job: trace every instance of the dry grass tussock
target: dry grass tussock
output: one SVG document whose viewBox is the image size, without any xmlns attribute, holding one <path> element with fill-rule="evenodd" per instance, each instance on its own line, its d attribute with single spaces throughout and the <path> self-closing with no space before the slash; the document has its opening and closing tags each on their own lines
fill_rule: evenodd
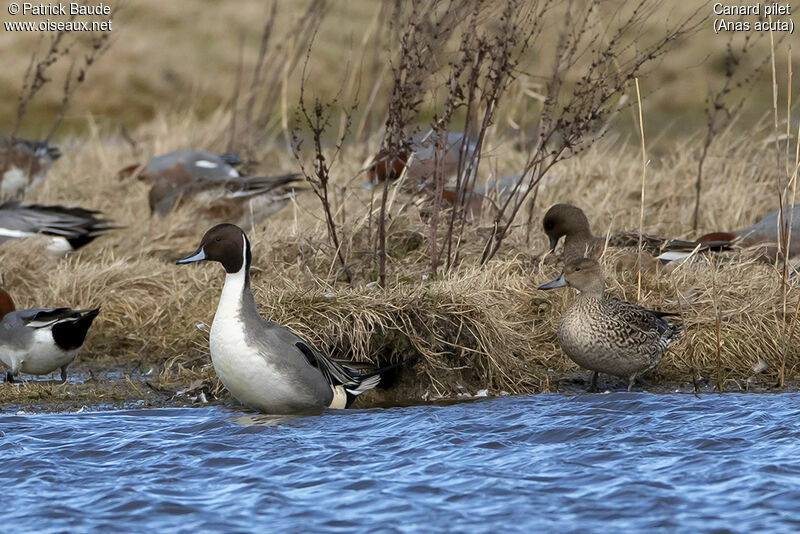
<svg viewBox="0 0 800 534">
<path fill-rule="evenodd" d="M 317 199 L 308 193 L 269 220 L 247 230 L 254 247 L 253 286 L 261 314 L 288 327 L 336 357 L 382 364 L 407 360 L 389 398 L 417 399 L 484 390 L 515 393 L 556 390 L 562 373 L 576 369 L 557 347 L 556 330 L 560 315 L 573 299 L 572 290 L 541 293 L 534 288 L 557 275 L 557 269 L 537 261 L 547 247 L 538 221 L 552 202 L 572 201 L 586 210 L 596 234 L 638 226 L 639 153 L 608 137 L 562 165 L 540 185 L 531 228 L 516 223 L 499 254 L 482 268 L 478 266 L 488 215 L 465 229 L 461 265 L 432 277 L 425 253 L 428 236 L 424 210 L 402 193 L 395 194 L 387 230 L 389 274 L 386 290 L 368 284 L 377 279 L 374 248 L 377 230 L 363 214 L 375 203 L 376 192 L 361 187 L 361 164 L 370 144 L 348 147 L 332 178 L 336 193 L 336 219 L 343 237 L 342 251 L 353 276 L 352 284 L 344 283 Z M 144 184 L 116 179 L 115 172 L 132 161 L 129 146 L 96 130 L 89 138 L 65 144 L 65 156 L 28 200 L 83 205 L 101 209 L 123 227 L 62 260 L 44 260 L 44 238 L 0 244 L 1 281 L 21 307 L 61 305 L 102 307 L 80 358 L 83 362 L 163 363 L 162 384 L 199 379 L 215 381 L 208 357 L 207 334 L 223 279 L 219 265 L 176 266 L 173 259 L 193 250 L 212 221 L 198 220 L 190 203 L 165 218 L 149 217 Z M 680 313 L 687 333 L 659 365 L 654 376 L 674 382 L 703 376 L 730 388 L 752 376 L 754 366 L 764 367 L 758 379 L 763 386 L 776 383 L 784 357 L 787 382 L 797 378 L 798 350 L 794 335 L 794 307 L 800 296 L 795 278 L 789 278 L 785 308 L 779 267 L 751 261 L 697 258 L 681 266 L 645 273 L 641 304 Z M 731 134 L 719 142 L 717 157 L 709 158 L 700 232 L 740 227 L 775 208 L 775 175 L 762 152 Z M 644 232 L 691 238 L 693 166 L 689 140 L 651 164 Z M 187 121 L 168 128 L 156 121 L 136 133 L 153 153 L 185 146 L 200 146 L 213 135 L 213 124 Z M 615 267 L 615 252 L 609 250 L 605 258 L 608 293 L 636 301 L 636 270 Z M 492 138 L 488 168 L 502 174 L 526 159 L 511 143 Z M 293 168 L 293 157 L 275 146 L 260 156 L 270 164 L 262 172 L 284 172 Z"/>
</svg>

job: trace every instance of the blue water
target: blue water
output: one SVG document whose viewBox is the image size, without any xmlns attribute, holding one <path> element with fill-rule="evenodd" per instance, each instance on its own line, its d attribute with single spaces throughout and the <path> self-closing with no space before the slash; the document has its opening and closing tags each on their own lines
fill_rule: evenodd
<svg viewBox="0 0 800 534">
<path fill-rule="evenodd" d="M 658 532 L 800 532 L 800 394 L 703 396 L 618 393 L 604 395 L 545 395 L 497 399 L 468 404 L 331 412 L 321 416 L 280 420 L 250 416 L 226 407 L 118 411 L 62 414 L 0 414 L 0 471 L 4 532 L 136 531 L 141 532 L 297 532 L 301 531 L 374 532 L 520 532 L 544 531 L 577 532 L 616 530 Z"/>
</svg>

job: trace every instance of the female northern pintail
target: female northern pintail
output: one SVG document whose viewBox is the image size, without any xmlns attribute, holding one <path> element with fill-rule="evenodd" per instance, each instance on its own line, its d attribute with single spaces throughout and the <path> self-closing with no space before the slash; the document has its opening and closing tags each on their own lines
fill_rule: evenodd
<svg viewBox="0 0 800 534">
<path fill-rule="evenodd" d="M 579 293 L 575 301 L 562 316 L 558 330 L 559 344 L 568 357 L 580 366 L 593 371 L 590 391 L 596 390 L 597 376 L 600 372 L 628 379 L 628 392 L 632 388 L 635 378 L 657 365 L 670 343 L 680 338 L 681 325 L 672 325 L 664 318 L 673 314 L 654 311 L 615 298 L 609 299 L 604 298 L 605 286 L 602 268 L 595 260 L 582 258 L 568 263 L 558 278 L 537 288 L 546 290 L 569 285 L 577 289 Z"/>
<path fill-rule="evenodd" d="M 50 373 L 60 368 L 62 382 L 67 379 L 67 367 L 76 357 L 84 341 L 89 328 L 100 309 L 75 310 L 65 307 L 52 309 L 38 308 L 15 311 L 13 300 L 4 290 L 0 289 L 0 360 L 9 368 L 5 380 L 11 383 L 18 373 L 40 375 Z"/>
<path fill-rule="evenodd" d="M 110 225 L 111 220 L 97 217 L 101 212 L 82 208 L 53 205 L 49 206 L 35 204 L 24 205 L 17 201 L 8 201 L 0 205 L 0 243 L 14 238 L 29 237 L 39 234 L 47 235 L 52 240 L 47 249 L 55 254 L 61 254 L 75 250 L 87 244 L 97 237 L 103 235 L 116 227 Z"/>
<path fill-rule="evenodd" d="M 0 199 L 18 199 L 44 179 L 49 168 L 62 155 L 59 149 L 45 141 L 32 141 L 12 137 L 0 138 Z"/>
<path fill-rule="evenodd" d="M 635 232 L 620 232 L 611 234 L 607 237 L 596 237 L 591 233 L 589 220 L 583 211 L 572 204 L 554 204 L 546 213 L 542 222 L 543 228 L 549 239 L 551 251 L 555 250 L 557 244 L 560 238 L 564 236 L 564 265 L 584 257 L 598 259 L 606 245 L 617 248 L 637 248 L 639 241 L 639 234 Z M 675 259 L 667 252 L 679 252 L 684 256 L 698 247 L 702 249 L 707 247 L 697 242 L 663 238 L 649 235 L 642 235 L 642 243 L 644 251 L 654 256 L 661 256 L 664 260 Z"/>
<path fill-rule="evenodd" d="M 282 326 L 265 320 L 258 313 L 250 285 L 251 250 L 249 240 L 240 228 L 231 224 L 221 224 L 209 229 L 196 252 L 175 262 L 181 264 L 203 261 L 216 261 L 221 263 L 227 274 L 211 329 L 209 341 L 211 358 L 217 375 L 232 395 L 244 404 L 269 414 L 319 413 L 325 408 L 347 408 L 356 396 L 376 386 L 381 379 L 377 372 L 362 375 L 337 363 Z"/>
</svg>

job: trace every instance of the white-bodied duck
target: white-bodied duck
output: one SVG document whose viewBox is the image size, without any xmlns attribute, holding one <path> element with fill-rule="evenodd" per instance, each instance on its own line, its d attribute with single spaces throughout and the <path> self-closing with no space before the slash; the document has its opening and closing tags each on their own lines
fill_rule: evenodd
<svg viewBox="0 0 800 534">
<path fill-rule="evenodd" d="M 46 235 L 52 239 L 47 249 L 54 254 L 59 255 L 75 250 L 87 244 L 99 236 L 103 235 L 116 227 L 110 225 L 111 219 L 99 218 L 100 212 L 77 207 L 67 207 L 56 205 L 22 204 L 18 201 L 14 200 L 0 204 L 0 244 L 11 239 L 34 236 L 40 234 Z"/>
<path fill-rule="evenodd" d="M 60 368 L 62 381 L 66 381 L 68 365 L 76 358 L 84 341 L 89 328 L 99 312 L 99 308 L 82 310 L 76 310 L 66 307 L 49 309 L 39 308 L 16 310 L 12 299 L 5 290 L 0 289 L 0 359 L 7 368 L 6 381 L 11 383 L 19 373 L 39 375 L 48 374 Z"/>
<path fill-rule="evenodd" d="M 361 374 L 338 363 L 281 325 L 263 319 L 258 313 L 250 284 L 251 248 L 246 235 L 237 225 L 221 224 L 210 229 L 204 236 L 197 251 L 175 262 L 181 264 L 203 261 L 215 261 L 221 263 L 227 274 L 211 329 L 209 341 L 211 358 L 217 375 L 234 397 L 247 406 L 269 414 L 295 414 L 318 413 L 327 408 L 347 408 L 358 395 L 375 387 L 380 381 L 379 372 Z"/>
</svg>

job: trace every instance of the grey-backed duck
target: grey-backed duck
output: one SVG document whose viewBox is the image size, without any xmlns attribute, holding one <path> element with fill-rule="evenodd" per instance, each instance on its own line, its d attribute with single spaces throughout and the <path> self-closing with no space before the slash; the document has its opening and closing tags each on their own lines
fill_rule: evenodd
<svg viewBox="0 0 800 534">
<path fill-rule="evenodd" d="M 748 248 L 752 250 L 759 256 L 769 261 L 774 261 L 779 255 L 780 249 L 779 245 L 782 241 L 781 233 L 788 241 L 790 258 L 794 258 L 800 255 L 800 204 L 796 204 L 783 211 L 776 210 L 767 214 L 751 226 L 732 231 L 712 232 L 702 236 L 697 240 L 712 247 L 719 246 L 723 248 Z"/>
<path fill-rule="evenodd" d="M 77 207 L 68 207 L 56 205 L 23 204 L 16 200 L 10 200 L 0 204 L 0 243 L 12 239 L 35 236 L 41 234 L 48 236 L 51 240 L 47 250 L 55 255 L 61 255 L 79 248 L 89 243 L 97 237 L 103 235 L 117 227 L 110 226 L 111 220 L 99 217 L 101 212 Z"/>
<path fill-rule="evenodd" d="M 204 261 L 221 262 L 226 274 L 225 281 L 211 328 L 209 340 L 211 358 L 217 375 L 234 397 L 247 406 L 269 414 L 295 414 L 318 413 L 327 408 L 347 408 L 358 395 L 374 387 L 381 381 L 378 372 L 362 374 L 335 361 L 281 325 L 263 319 L 258 312 L 250 285 L 251 248 L 248 238 L 239 227 L 231 224 L 220 224 L 210 229 L 202 238 L 199 249 L 176 262 L 182 264 Z"/>
<path fill-rule="evenodd" d="M 79 310 L 65 307 L 57 308 L 39 308 L 16 310 L 12 299 L 4 290 L 0 288 L 0 359 L 8 369 L 5 380 L 10 383 L 20 373 L 39 375 L 48 374 L 60 368 L 62 382 L 67 379 L 67 367 L 77 356 L 90 326 L 99 312 L 99 308 Z"/>
<path fill-rule="evenodd" d="M 148 196 L 151 212 L 162 216 L 167 214 L 184 200 L 195 197 L 214 218 L 238 219 L 241 224 L 254 223 L 271 215 L 287 205 L 296 192 L 303 190 L 298 184 L 302 177 L 295 173 L 266 177 L 241 176 L 236 168 L 240 161 L 237 154 L 219 154 L 195 150 L 177 150 L 153 157 L 144 165 L 131 165 L 119 171 L 118 176 L 123 177 L 135 174 L 140 180 L 151 185 Z"/>
</svg>

